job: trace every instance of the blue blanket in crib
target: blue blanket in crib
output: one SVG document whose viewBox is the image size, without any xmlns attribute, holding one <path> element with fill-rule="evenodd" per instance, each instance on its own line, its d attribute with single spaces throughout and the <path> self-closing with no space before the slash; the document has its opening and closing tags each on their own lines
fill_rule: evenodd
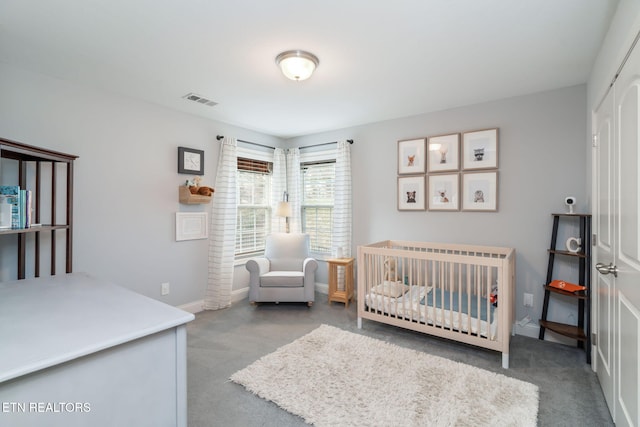
<svg viewBox="0 0 640 427">
<path fill-rule="evenodd" d="M 473 318 L 478 318 L 478 295 L 472 295 L 470 297 L 465 293 L 452 292 L 448 291 L 444 291 L 438 288 L 429 292 L 426 296 L 421 299 L 420 304 L 424 305 L 426 300 L 427 305 L 438 308 L 442 308 L 456 312 L 460 312 L 469 315 Z M 487 304 L 490 308 L 491 318 L 493 320 L 494 306 L 487 303 L 487 298 L 480 298 L 480 319 L 487 322 Z"/>
</svg>

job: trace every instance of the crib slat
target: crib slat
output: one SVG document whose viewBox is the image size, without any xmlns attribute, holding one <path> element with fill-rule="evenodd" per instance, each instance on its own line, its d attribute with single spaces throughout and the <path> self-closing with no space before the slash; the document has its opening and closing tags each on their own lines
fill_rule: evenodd
<svg viewBox="0 0 640 427">
<path fill-rule="evenodd" d="M 471 321 L 471 330 L 475 333 L 479 334 L 482 332 L 480 331 L 481 325 L 479 319 L 481 316 L 481 300 L 483 293 L 484 270 L 484 266 L 480 265 L 476 265 L 477 276 L 475 283 L 474 292 L 469 308 L 470 313 L 474 308 L 477 313 L 475 317 L 471 316 L 470 323 Z"/>
<path fill-rule="evenodd" d="M 459 303 L 459 297 L 457 300 L 455 293 L 457 289 L 457 285 L 454 280 L 453 274 L 452 264 L 454 263 L 449 263 L 449 281 L 447 290 L 449 302 L 449 309 L 447 312 L 449 318 L 447 327 L 452 330 L 455 330 L 459 328 L 459 323 L 460 315 L 462 307 Z M 457 305 L 457 311 L 456 308 L 456 303 Z"/>
<path fill-rule="evenodd" d="M 467 282 L 466 280 L 467 285 L 465 291 L 466 289 L 467 299 L 467 306 L 471 305 L 472 283 L 472 267 L 470 264 L 466 264 L 467 268 Z M 466 323 L 466 330 L 469 331 L 471 330 L 471 316 L 467 316 Z"/>
<path fill-rule="evenodd" d="M 486 300 L 485 305 L 486 303 L 487 320 L 486 318 L 487 328 L 487 334 L 490 335 L 491 331 L 490 325 L 492 324 L 493 318 L 491 308 L 492 303 L 491 302 L 491 295 L 493 287 L 494 280 L 493 273 L 493 269 L 488 267 L 487 282 L 487 287 L 485 295 Z"/>
</svg>

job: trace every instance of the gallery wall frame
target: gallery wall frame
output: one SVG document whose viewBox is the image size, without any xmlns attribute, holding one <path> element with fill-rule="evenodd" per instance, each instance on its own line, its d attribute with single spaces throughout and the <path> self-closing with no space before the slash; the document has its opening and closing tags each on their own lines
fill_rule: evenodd
<svg viewBox="0 0 640 427">
<path fill-rule="evenodd" d="M 404 175 L 423 174 L 426 170 L 426 161 L 425 138 L 420 138 L 418 139 L 404 140 L 398 141 L 398 175 Z"/>
<path fill-rule="evenodd" d="M 498 168 L 498 160 L 499 156 L 498 149 L 498 128 L 487 129 L 465 132 L 462 135 L 462 170 L 470 170 L 493 169 Z"/>
<path fill-rule="evenodd" d="M 178 173 L 185 174 L 204 175 L 204 150 L 201 150 L 184 147 L 178 147 Z"/>
<path fill-rule="evenodd" d="M 426 180 L 425 175 L 415 175 L 413 176 L 399 176 L 397 183 L 398 190 L 397 191 L 398 198 L 397 202 L 399 211 L 423 211 L 426 209 L 425 196 L 426 196 L 425 185 Z"/>
<path fill-rule="evenodd" d="M 477 211 L 494 212 L 498 210 L 498 171 L 479 171 L 477 172 L 464 172 L 462 175 L 462 211 Z"/>
<path fill-rule="evenodd" d="M 207 212 L 176 212 L 175 216 L 176 230 L 176 241 L 204 239 L 208 238 L 208 217 Z"/>
<path fill-rule="evenodd" d="M 460 168 L 460 133 L 442 135 L 428 137 L 427 142 L 427 173 L 453 171 L 458 171 Z"/>
<path fill-rule="evenodd" d="M 459 211 L 494 212 L 498 210 L 499 127 L 457 132 L 397 141 L 398 149 L 397 166 L 398 170 L 397 187 L 397 207 L 399 211 Z"/>
<path fill-rule="evenodd" d="M 427 176 L 427 202 L 429 211 L 459 211 L 459 173 L 453 173 L 451 174 L 432 174 Z"/>
</svg>

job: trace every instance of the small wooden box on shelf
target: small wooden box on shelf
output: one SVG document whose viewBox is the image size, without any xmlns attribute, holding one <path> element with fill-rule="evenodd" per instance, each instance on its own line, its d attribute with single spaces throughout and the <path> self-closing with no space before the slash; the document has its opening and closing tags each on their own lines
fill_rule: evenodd
<svg viewBox="0 0 640 427">
<path fill-rule="evenodd" d="M 192 194 L 187 186 L 179 186 L 179 202 L 183 204 L 203 204 L 210 203 L 212 199 L 212 196 L 206 196 L 198 194 Z"/>
<path fill-rule="evenodd" d="M 330 304 L 333 301 L 345 303 L 345 308 L 349 307 L 349 301 L 353 299 L 354 293 L 353 283 L 354 281 L 354 258 L 338 258 L 336 259 L 328 259 L 327 261 L 329 273 L 329 280 L 328 299 Z M 338 290 L 338 267 L 344 267 L 344 290 Z"/>
</svg>

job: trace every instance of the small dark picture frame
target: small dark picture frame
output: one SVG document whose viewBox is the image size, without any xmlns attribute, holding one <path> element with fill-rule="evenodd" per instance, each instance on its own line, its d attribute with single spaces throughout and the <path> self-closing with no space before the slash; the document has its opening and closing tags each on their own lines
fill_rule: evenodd
<svg viewBox="0 0 640 427">
<path fill-rule="evenodd" d="M 183 147 L 178 147 L 178 173 L 183 174 L 204 175 L 204 151 L 200 150 Z"/>
</svg>

